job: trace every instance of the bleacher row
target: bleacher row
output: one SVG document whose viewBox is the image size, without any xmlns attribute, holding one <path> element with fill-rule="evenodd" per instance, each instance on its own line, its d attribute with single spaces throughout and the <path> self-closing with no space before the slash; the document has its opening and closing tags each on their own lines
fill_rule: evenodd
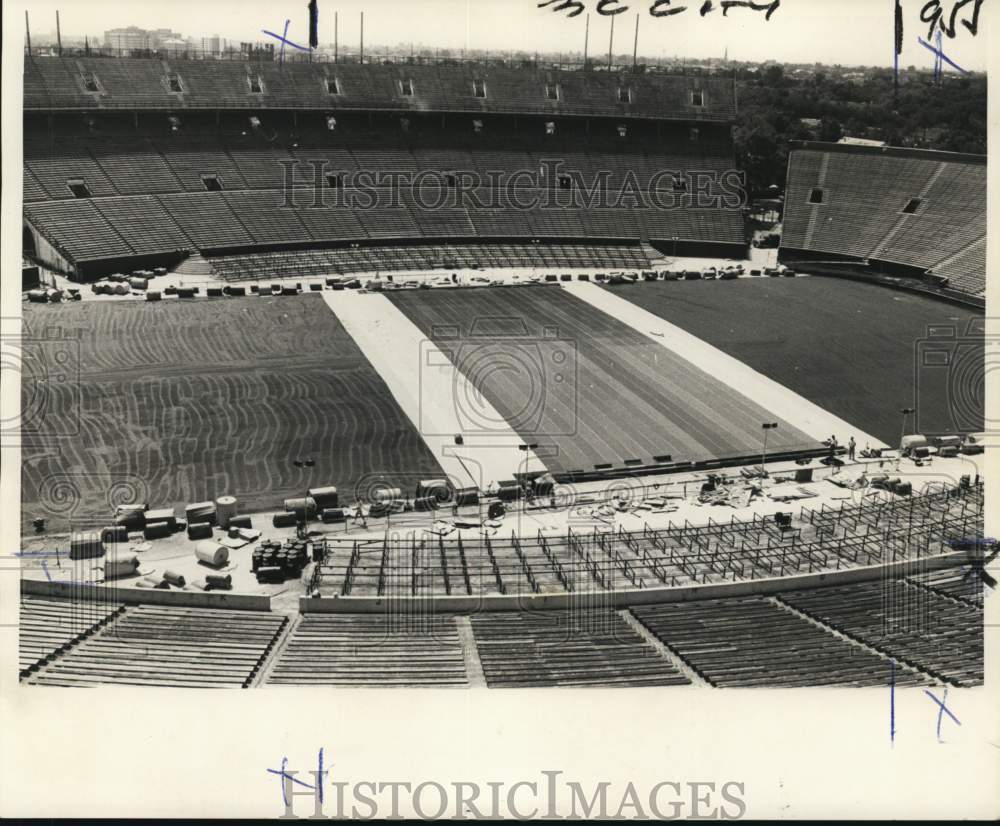
<svg viewBox="0 0 1000 826">
<path fill-rule="evenodd" d="M 829 144 L 793 150 L 790 155 L 782 243 L 783 247 L 915 266 L 949 278 L 951 287 L 977 296 L 985 292 L 986 166 L 974 159 L 953 156 L 947 153 L 844 149 Z"/>
<path fill-rule="evenodd" d="M 499 184 L 516 189 L 558 185 L 558 175 L 569 175 L 589 187 L 598 186 L 616 192 L 623 188 L 673 190 L 675 173 L 687 175 L 693 192 L 695 172 L 721 174 L 734 169 L 730 147 L 663 139 L 652 146 L 613 147 L 588 138 L 586 150 L 570 148 L 574 141 L 562 141 L 547 147 L 541 139 L 496 135 L 467 143 L 449 132 L 423 144 L 382 133 L 366 133 L 279 146 L 262 140 L 183 136 L 166 139 L 118 137 L 25 140 L 24 201 L 75 198 L 66 182 L 81 180 L 93 196 L 207 191 L 203 176 L 214 176 L 225 190 L 286 188 L 293 185 L 328 187 L 327 175 L 339 174 L 347 186 L 362 172 L 368 174 L 359 184 L 369 188 L 409 187 L 413 181 L 422 185 L 430 200 L 447 182 L 447 176 L 476 176 L 485 185 L 495 186 L 496 175 L 502 173 Z M 379 173 L 403 173 L 395 180 Z"/>
<path fill-rule="evenodd" d="M 774 596 L 748 596 L 640 606 L 617 611 L 597 606 L 538 611 L 419 614 L 392 602 L 379 614 L 303 613 L 285 631 L 286 617 L 272 613 L 158 606 L 108 607 L 110 617 L 88 634 L 76 633 L 66 642 L 61 616 L 81 610 L 78 603 L 22 598 L 21 679 L 25 683 L 62 686 L 116 684 L 198 687 L 303 686 L 485 686 L 494 687 L 683 685 L 696 682 L 719 687 L 873 686 L 942 683 L 964 687 L 983 682 L 983 610 L 900 579 L 783 592 Z"/>
<path fill-rule="evenodd" d="M 227 281 L 244 281 L 269 277 L 300 276 L 304 277 L 334 274 L 419 271 L 457 269 L 510 267 L 532 267 L 642 269 L 649 267 L 649 260 L 641 246 L 578 244 L 520 244 L 496 243 L 490 244 L 358 247 L 341 249 L 303 250 L 219 256 L 208 259 L 215 274 Z"/>
<path fill-rule="evenodd" d="M 744 238 L 740 210 L 682 209 L 567 209 L 538 206 L 526 210 L 515 207 L 424 210 L 404 197 L 399 207 L 378 206 L 363 210 L 342 206 L 313 209 L 305 198 L 294 205 L 278 190 L 130 196 L 27 203 L 23 209 L 29 223 L 72 262 L 189 250 L 208 251 L 249 247 L 253 245 L 420 238 L 547 238 L 570 239 L 599 238 L 630 241 L 670 239 L 741 244 Z"/>
<path fill-rule="evenodd" d="M 150 605 L 129 606 L 100 604 L 98 613 L 89 601 L 21 599 L 21 680 L 30 684 L 72 686 L 115 684 L 200 688 L 248 687 L 263 663 L 288 619 L 281 614 Z"/>
<path fill-rule="evenodd" d="M 320 62 L 251 62 L 232 60 L 72 57 L 24 56 L 24 110 L 99 109 L 295 109 L 382 110 L 543 114 L 662 118 L 707 121 L 730 121 L 735 115 L 735 88 L 732 78 L 703 75 L 680 76 L 655 73 L 613 73 L 484 65 L 335 64 Z M 477 95 L 473 84 L 481 83 L 484 96 Z"/>
<path fill-rule="evenodd" d="M 930 557 L 949 549 L 951 540 L 983 535 L 982 485 L 965 488 L 937 488 L 918 496 L 817 510 L 805 509 L 784 526 L 769 516 L 697 526 L 682 524 L 631 531 L 568 531 L 563 535 L 492 537 L 488 532 L 445 537 L 428 535 L 366 540 L 328 539 L 314 582 L 322 595 L 365 596 L 499 595 L 636 590 L 777 577 Z"/>
</svg>

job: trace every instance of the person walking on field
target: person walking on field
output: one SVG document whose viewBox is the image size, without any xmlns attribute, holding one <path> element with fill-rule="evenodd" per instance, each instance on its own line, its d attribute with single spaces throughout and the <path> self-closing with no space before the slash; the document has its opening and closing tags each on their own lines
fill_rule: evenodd
<svg viewBox="0 0 1000 826">
<path fill-rule="evenodd" d="M 855 457 L 856 446 L 856 442 L 853 436 L 851 436 L 848 443 L 848 454 L 849 460 L 854 461 Z"/>
</svg>

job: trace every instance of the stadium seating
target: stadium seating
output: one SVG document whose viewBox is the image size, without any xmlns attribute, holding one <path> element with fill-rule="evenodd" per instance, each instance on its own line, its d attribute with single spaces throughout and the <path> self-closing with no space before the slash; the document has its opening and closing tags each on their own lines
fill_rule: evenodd
<svg viewBox="0 0 1000 826">
<path fill-rule="evenodd" d="M 49 660 L 43 668 L 29 674 L 25 681 L 32 684 L 74 686 L 110 684 L 205 688 L 248 687 L 288 619 L 284 616 L 265 612 L 186 608 L 174 606 L 139 605 L 127 608 L 109 624 Z"/>
<path fill-rule="evenodd" d="M 354 614 L 303 614 L 293 629 L 286 645 L 280 652 L 265 681 L 267 685 L 385 686 L 434 687 L 461 686 L 468 684 L 463 651 L 453 617 L 449 615 L 432 615 L 418 617 Z"/>
<path fill-rule="evenodd" d="M 165 55 L 166 59 L 25 56 L 25 109 L 70 108 L 130 109 L 135 108 L 174 110 L 205 108 L 439 111 L 672 118 L 704 122 L 728 122 L 736 115 L 732 79 L 716 75 L 617 74 L 487 65 L 332 64 L 286 61 L 282 63 L 187 59 Z M 88 93 L 84 85 L 84 73 L 96 80 L 99 91 Z M 485 82 L 486 98 L 474 96 L 473 82 Z M 170 74 L 180 83 L 181 92 L 171 92 L 168 82 Z M 619 89 L 630 89 L 631 102 L 620 103 Z M 558 87 L 557 101 L 546 95 L 546 87 Z M 400 81 L 410 81 L 412 94 L 404 95 Z M 701 91 L 701 105 L 695 105 L 693 92 Z M 254 92 L 250 80 L 259 83 L 260 92 Z"/>
<path fill-rule="evenodd" d="M 982 612 L 973 607 L 901 581 L 858 583 L 847 586 L 786 593 L 781 596 L 788 604 L 844 634 L 903 662 L 913 664 L 938 678 L 959 686 L 981 685 L 983 681 L 982 653 L 983 647 Z"/>
<path fill-rule="evenodd" d="M 818 260 L 825 254 L 904 265 L 948 277 L 952 288 L 978 296 L 985 292 L 986 168 L 983 158 L 917 150 L 890 150 L 828 144 L 806 144 L 790 153 L 782 243 L 783 248 L 815 253 Z M 822 202 L 816 204 L 814 190 L 820 190 Z"/>
<path fill-rule="evenodd" d="M 923 676 L 901 666 L 894 670 L 890 660 L 838 638 L 764 597 L 747 597 L 632 608 L 632 613 L 658 638 L 710 684 L 720 687 L 799 687 L 812 685 L 861 686 L 888 685 L 893 678 L 898 685 L 928 682 Z"/>
<path fill-rule="evenodd" d="M 122 611 L 123 606 L 112 601 L 79 601 L 50 599 L 22 596 L 20 607 L 19 632 L 19 673 L 23 678 L 60 654 L 76 643 L 90 635 Z"/>
<path fill-rule="evenodd" d="M 431 244 L 423 246 L 368 247 L 223 255 L 210 258 L 212 266 L 219 277 L 228 281 L 243 281 L 294 275 L 313 276 L 384 272 L 410 272 L 475 268 L 520 267 L 644 269 L 650 262 L 640 246 L 595 246 L 584 244 L 468 244 L 448 246 Z M 300 212 L 304 222 L 319 217 L 349 221 L 354 213 L 326 211 Z"/>
<path fill-rule="evenodd" d="M 628 687 L 680 685 L 689 684 L 690 680 L 636 632 L 616 613 L 609 611 L 569 611 L 533 612 L 475 613 L 471 618 L 476 646 L 487 684 L 490 688 L 574 686 Z"/>
</svg>

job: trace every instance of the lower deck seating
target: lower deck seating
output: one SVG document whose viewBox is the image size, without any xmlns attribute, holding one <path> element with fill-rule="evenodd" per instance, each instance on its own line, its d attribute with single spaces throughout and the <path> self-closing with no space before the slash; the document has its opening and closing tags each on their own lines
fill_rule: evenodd
<svg viewBox="0 0 1000 826">
<path fill-rule="evenodd" d="M 983 683 L 983 614 L 979 610 L 902 581 L 895 580 L 886 582 L 866 582 L 846 586 L 790 592 L 781 596 L 792 606 L 851 637 L 903 662 L 912 664 L 939 678 L 960 686 L 978 685 Z"/>
<path fill-rule="evenodd" d="M 19 635 L 19 672 L 22 678 L 40 667 L 95 631 L 121 611 L 122 605 L 112 602 L 85 600 L 52 600 L 23 596 L 20 606 Z"/>
<path fill-rule="evenodd" d="M 450 614 L 419 617 L 400 616 L 395 623 L 392 616 L 357 614 L 303 614 L 266 680 L 267 685 L 387 686 L 425 686 L 442 687 L 468 684 L 463 651 L 454 619 Z"/>
<path fill-rule="evenodd" d="M 480 268 L 521 267 L 596 268 L 639 270 L 648 268 L 651 263 L 640 246 L 600 246 L 580 244 L 470 244 L 466 245 L 438 245 L 369 247 L 317 250 L 304 250 L 219 256 L 210 258 L 214 269 L 225 281 L 242 281 L 288 276 L 317 276 L 355 273 L 396 272 Z"/>
<path fill-rule="evenodd" d="M 288 618 L 280 615 L 263 612 L 142 605 L 128 608 L 112 622 L 47 663 L 45 667 L 27 676 L 26 683 L 68 686 L 87 686 L 109 684 L 203 688 L 248 687 Z"/>
<path fill-rule="evenodd" d="M 921 682 L 921 676 L 899 665 L 894 670 L 890 660 L 835 636 L 763 597 L 749 597 L 631 608 L 633 614 L 658 638 L 711 684 L 720 687 L 776 687 L 888 685 L 893 678 L 898 685 Z"/>
<path fill-rule="evenodd" d="M 908 577 L 909 580 L 925 587 L 930 588 L 943 594 L 981 608 L 983 607 L 984 593 L 984 586 L 983 579 L 976 570 L 965 567 L 956 568 L 952 567 L 914 574 Z"/>
<path fill-rule="evenodd" d="M 471 621 L 480 660 L 488 687 L 597 686 L 659 686 L 689 684 L 689 679 L 613 611 L 570 611 L 484 613 L 473 615 Z"/>
</svg>

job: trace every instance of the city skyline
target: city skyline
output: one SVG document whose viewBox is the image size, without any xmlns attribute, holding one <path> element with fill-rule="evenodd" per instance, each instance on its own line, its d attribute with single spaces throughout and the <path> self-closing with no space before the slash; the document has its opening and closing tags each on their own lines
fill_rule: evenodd
<svg viewBox="0 0 1000 826">
<path fill-rule="evenodd" d="M 731 62 L 812 64 L 889 67 L 893 65 L 893 0 L 842 0 L 835 15 L 823 10 L 818 0 L 783 0 L 768 22 L 764 13 L 744 8 L 730 9 L 725 17 L 718 8 L 702 16 L 694 6 L 672 17 L 652 17 L 649 1 L 620 0 L 618 5 L 628 10 L 615 16 L 613 54 L 632 54 L 638 13 L 638 55 L 647 59 L 707 60 L 727 57 Z M 554 54 L 582 54 L 586 39 L 588 56 L 598 61 L 609 52 L 612 18 L 596 13 L 597 3 L 578 0 L 586 12 L 572 18 L 532 0 L 515 4 L 492 0 L 431 0 L 425 13 L 417 18 L 400 17 L 386 0 L 348 0 L 335 6 L 320 2 L 319 41 L 322 48 L 333 43 L 335 20 L 341 53 L 357 53 L 361 37 L 360 15 L 363 10 L 366 50 L 411 46 L 415 53 L 427 49 Z M 98 39 L 90 45 L 102 45 L 104 31 L 133 27 L 176 31 L 195 44 L 216 36 L 232 45 L 244 42 L 279 44 L 262 30 L 281 31 L 289 19 L 288 40 L 299 44 L 309 41 L 305 2 L 241 3 L 238 20 L 223 6 L 204 7 L 189 0 L 179 0 L 168 7 L 128 7 L 115 3 L 68 9 L 57 0 L 38 0 L 28 12 L 33 38 L 39 44 L 55 38 L 55 11 L 59 9 L 62 35 L 66 42 Z M 954 37 L 942 36 L 941 48 L 952 62 L 969 71 L 986 71 L 989 37 L 985 6 L 978 19 L 977 35 L 957 24 Z M 936 55 L 918 40 L 933 41 L 928 24 L 920 21 L 921 2 L 902 1 L 904 31 L 899 66 L 932 70 Z M 873 63 L 875 54 L 885 57 Z"/>
</svg>

